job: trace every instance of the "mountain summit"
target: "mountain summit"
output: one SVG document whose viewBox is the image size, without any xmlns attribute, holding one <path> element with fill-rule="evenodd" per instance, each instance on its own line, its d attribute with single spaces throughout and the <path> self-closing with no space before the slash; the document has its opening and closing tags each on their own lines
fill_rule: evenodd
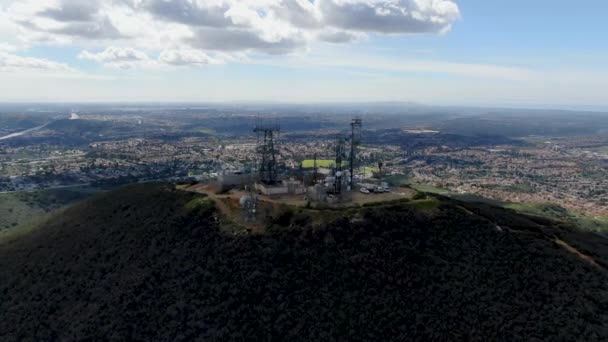
<svg viewBox="0 0 608 342">
<path fill-rule="evenodd" d="M 103 340 L 178 341 L 237 341 L 254 340 L 277 341 L 398 341 L 409 340 L 432 341 L 569 341 L 573 340 L 598 341 L 608 337 L 608 240 L 596 234 L 580 232 L 555 221 L 520 215 L 505 209 L 435 197 L 332 212 L 290 208 L 269 221 L 267 234 L 230 233 L 223 229 L 224 219 L 209 199 L 197 194 L 180 191 L 166 184 L 131 186 L 72 207 L 31 232 L 0 240 L 0 341 Z"/>
</svg>

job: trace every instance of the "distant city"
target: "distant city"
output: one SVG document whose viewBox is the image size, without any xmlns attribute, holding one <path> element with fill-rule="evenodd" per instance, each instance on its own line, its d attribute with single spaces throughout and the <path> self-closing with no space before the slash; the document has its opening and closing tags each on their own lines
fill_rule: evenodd
<svg viewBox="0 0 608 342">
<path fill-rule="evenodd" d="M 588 222 L 593 229 L 604 229 L 608 215 L 608 114 L 592 112 L 570 112 L 541 110 L 432 107 L 413 104 L 301 105 L 144 105 L 135 107 L 122 105 L 17 105 L 2 109 L 0 131 L 0 192 L 6 194 L 78 187 L 108 188 L 131 183 L 161 181 L 215 183 L 219 188 L 230 187 L 243 188 L 250 183 L 269 184 L 284 190 L 255 187 L 263 194 L 305 194 L 325 202 L 339 201 L 339 194 L 353 192 L 373 196 L 375 192 L 396 192 L 405 187 L 473 200 L 483 199 L 521 210 L 540 211 Z M 315 184 L 324 188 L 321 195 L 312 195 Z M 262 123 L 277 125 L 271 131 Z"/>
</svg>

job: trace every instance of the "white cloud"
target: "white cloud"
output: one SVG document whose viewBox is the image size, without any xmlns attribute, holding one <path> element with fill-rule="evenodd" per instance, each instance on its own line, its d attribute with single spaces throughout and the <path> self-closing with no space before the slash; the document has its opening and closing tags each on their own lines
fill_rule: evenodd
<svg viewBox="0 0 608 342">
<path fill-rule="evenodd" d="M 38 14 L 43 17 L 47 17 L 58 21 L 69 22 L 93 21 L 100 9 L 100 5 L 98 1 L 92 0 L 85 1 L 77 0 L 64 0 L 59 2 L 51 2 L 50 6 L 39 11 Z"/>
<path fill-rule="evenodd" d="M 137 9 L 148 12 L 160 19 L 192 26 L 219 27 L 226 27 L 232 25 L 231 20 L 224 14 L 231 9 L 231 3 L 227 1 L 213 1 L 179 0 L 170 1 L 162 0 L 143 0 L 141 1 L 133 1 L 132 6 Z"/>
<path fill-rule="evenodd" d="M 5 72 L 12 72 L 28 70 L 49 71 L 71 71 L 70 67 L 65 64 L 55 62 L 45 59 L 34 58 L 28 57 L 24 57 L 4 52 L 0 52 L 0 71 Z"/>
<path fill-rule="evenodd" d="M 217 64 L 222 62 L 217 59 L 213 58 L 202 52 L 197 50 L 191 49 L 186 49 L 182 50 L 163 50 L 159 56 L 159 61 L 164 64 L 168 65 L 179 66 L 186 66 L 193 65 L 197 66 L 211 64 Z"/>
<path fill-rule="evenodd" d="M 159 64 L 154 60 L 150 59 L 146 53 L 131 48 L 109 47 L 103 51 L 97 53 L 93 53 L 86 50 L 82 51 L 77 58 L 95 61 L 100 63 L 109 68 L 126 70 L 127 69 L 154 69 L 159 67 Z"/>
<path fill-rule="evenodd" d="M 226 52 L 247 51 L 260 52 L 270 54 L 287 54 L 302 49 L 306 46 L 306 38 L 302 35 L 297 35 L 281 37 L 275 37 L 273 40 L 265 39 L 257 33 L 249 30 L 235 29 L 199 28 L 194 32 L 194 36 L 187 41 L 195 48 L 207 51 L 222 51 Z"/>
<path fill-rule="evenodd" d="M 106 10 L 112 6 L 113 1 L 103 0 L 50 0 L 42 2 L 31 0 L 16 1 L 9 5 L 6 11 L 12 21 L 19 25 L 23 31 L 22 38 L 28 41 L 39 41 L 67 43 L 77 40 L 96 40 L 121 38 L 120 32 L 114 25 Z"/>
<path fill-rule="evenodd" d="M 307 0 L 285 0 L 281 1 L 277 1 L 270 6 L 273 12 L 277 17 L 287 21 L 297 27 L 309 29 L 318 29 L 322 27 L 322 16 L 318 9 L 314 4 Z"/>
<path fill-rule="evenodd" d="M 8 43 L 0 42 L 0 52 L 4 51 L 5 52 L 13 52 L 17 50 L 17 47 L 13 45 Z"/>
<path fill-rule="evenodd" d="M 317 39 L 321 41 L 332 43 L 347 43 L 359 41 L 365 39 L 366 35 L 362 33 L 342 30 L 329 29 L 321 31 L 317 36 Z"/>
<path fill-rule="evenodd" d="M 157 58 L 152 58 L 144 52 L 132 48 L 110 47 L 102 51 L 96 53 L 85 50 L 78 55 L 78 58 L 82 59 L 95 61 L 101 63 L 107 67 L 121 69 L 140 69 L 144 68 L 153 69 L 159 69 L 167 67 L 198 66 L 213 64 L 222 64 L 227 58 L 218 54 L 211 56 L 198 50 L 192 49 L 167 49 L 160 52 Z"/>
<path fill-rule="evenodd" d="M 218 52 L 245 53 L 290 54 L 308 50 L 313 41 L 323 41 L 337 43 L 351 43 L 362 39 L 369 33 L 409 34 L 414 33 L 437 33 L 447 31 L 459 16 L 458 6 L 451 0 L 231 0 L 47 0 L 15 0 L 7 7 L 6 14 L 21 31 L 20 38 L 27 44 L 85 44 L 89 46 L 128 46 L 159 51 L 168 50 L 196 49 L 206 53 Z"/>
<path fill-rule="evenodd" d="M 130 48 L 109 47 L 102 52 L 96 53 L 92 53 L 86 50 L 80 53 L 78 57 L 82 59 L 86 59 L 104 63 L 123 62 L 130 62 L 148 60 L 148 56 L 144 53 L 140 51 Z"/>
<path fill-rule="evenodd" d="M 364 32 L 393 33 L 436 33 L 448 31 L 451 27 L 452 23 L 459 19 L 460 15 L 458 6 L 452 0 L 317 0 L 316 4 L 320 11 L 325 25 L 350 30 L 356 30 Z"/>
<path fill-rule="evenodd" d="M 151 59 L 146 53 L 132 48 L 109 47 L 99 53 L 93 53 L 86 50 L 82 51 L 77 58 L 95 61 L 103 64 L 104 66 L 117 69 L 155 69 L 161 67 L 158 61 Z"/>
</svg>

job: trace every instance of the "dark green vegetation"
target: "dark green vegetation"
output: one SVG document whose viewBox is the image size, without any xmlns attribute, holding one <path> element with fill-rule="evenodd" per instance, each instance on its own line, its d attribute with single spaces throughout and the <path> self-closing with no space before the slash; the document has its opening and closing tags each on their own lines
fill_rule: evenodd
<svg viewBox="0 0 608 342">
<path fill-rule="evenodd" d="M 493 110 L 480 115 L 456 118 L 442 122 L 433 127 L 451 133 L 473 136 L 482 135 L 498 135 L 512 137 L 523 137 L 532 135 L 549 136 L 588 135 L 598 133 L 608 128 L 605 115 L 600 113 L 530 110 L 513 111 L 503 110 Z"/>
<path fill-rule="evenodd" d="M 41 221 L 50 214 L 91 196 L 102 190 L 86 187 L 71 187 L 65 188 L 43 190 L 32 192 L 17 192 L 0 194 L 0 231 L 11 229 Z"/>
<path fill-rule="evenodd" d="M 0 108 L 0 136 L 6 135 L 17 132 L 22 131 L 36 127 L 45 124 L 49 120 L 41 115 L 34 115 L 16 114 L 2 113 Z"/>
<path fill-rule="evenodd" d="M 386 129 L 370 132 L 366 132 L 366 143 L 372 145 L 394 145 L 399 146 L 406 150 L 419 150 L 436 146 L 448 146 L 451 148 L 460 148 L 480 146 L 499 145 L 505 145 L 520 146 L 524 144 L 521 141 L 510 139 L 497 134 L 489 135 L 491 134 L 464 135 L 448 133 L 425 133 L 421 134 L 409 133 L 404 132 L 400 129 Z"/>
<path fill-rule="evenodd" d="M 576 225 L 583 230 L 594 231 L 608 234 L 608 218 L 600 219 L 592 218 L 588 216 L 575 213 L 567 209 L 555 204 L 549 203 L 533 204 L 535 203 L 515 203 L 505 205 L 505 207 L 527 214 L 541 216 L 570 222 Z"/>
<path fill-rule="evenodd" d="M 458 200 L 466 202 L 492 204 L 490 205 L 499 206 L 513 210 L 519 213 L 529 215 L 555 220 L 574 226 L 582 230 L 587 231 L 608 234 L 608 218 L 595 218 L 585 214 L 572 211 L 553 203 L 511 203 L 494 200 L 471 194 L 464 194 L 452 193 L 446 190 L 427 185 L 419 184 L 407 184 L 411 187 L 419 191 L 435 194 L 440 194 Z"/>
<path fill-rule="evenodd" d="M 0 341 L 95 340 L 186 341 L 275 340 L 279 341 L 378 340 L 462 341 L 571 340 L 598 341 L 608 339 L 608 241 L 594 234 L 578 232 L 545 219 L 517 215 L 510 211 L 482 204 L 465 203 L 439 197 L 329 213 L 323 223 L 311 227 L 311 215 L 326 217 L 323 211 L 288 209 L 273 220 L 267 235 L 229 235 L 222 232 L 213 203 L 199 195 L 178 191 L 167 185 L 131 186 L 73 207 L 26 236 L 0 240 Z M 556 242 L 558 238 L 571 246 L 571 251 Z"/>
</svg>

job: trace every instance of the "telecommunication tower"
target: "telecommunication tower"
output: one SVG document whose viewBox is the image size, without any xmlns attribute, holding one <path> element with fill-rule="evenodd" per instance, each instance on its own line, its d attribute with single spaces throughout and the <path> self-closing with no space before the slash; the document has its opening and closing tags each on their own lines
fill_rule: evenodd
<svg viewBox="0 0 608 342">
<path fill-rule="evenodd" d="M 278 138 L 280 130 L 278 122 L 270 125 L 258 122 L 255 127 L 254 132 L 257 133 L 258 143 L 258 152 L 261 157 L 261 161 L 259 167 L 260 180 L 266 184 L 273 184 L 277 182 L 276 144 L 275 143 Z"/>
<path fill-rule="evenodd" d="M 358 165 L 357 153 L 362 141 L 362 119 L 358 118 L 352 120 L 351 125 L 351 135 L 350 140 L 351 144 L 349 160 L 349 173 L 350 171 L 349 187 L 352 191 L 354 189 L 355 181 L 355 170 L 357 169 Z"/>
<path fill-rule="evenodd" d="M 334 190 L 334 194 L 341 194 L 342 192 L 343 179 L 344 175 L 343 168 L 343 162 L 346 155 L 345 140 L 343 137 L 339 137 L 336 139 L 335 158 L 335 173 Z"/>
<path fill-rule="evenodd" d="M 313 165 L 313 169 L 312 184 L 314 186 L 316 184 L 318 176 L 319 169 L 318 168 L 318 160 L 317 153 L 314 153 Z"/>
</svg>

